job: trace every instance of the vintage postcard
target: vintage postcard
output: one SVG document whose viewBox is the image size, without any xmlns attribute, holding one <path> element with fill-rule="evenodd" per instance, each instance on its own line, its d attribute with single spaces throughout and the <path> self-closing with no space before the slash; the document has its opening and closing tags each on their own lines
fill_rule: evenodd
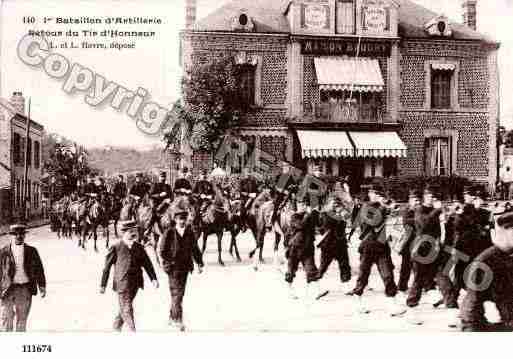
<svg viewBox="0 0 513 359">
<path fill-rule="evenodd" d="M 507 65 L 513 53 L 510 23 L 513 7 L 510 0 L 217 0 L 2 0 L 0 12 L 0 331 L 31 334 L 169 334 L 186 337 L 199 333 L 299 334 L 513 332 L 513 115 L 508 89 L 512 74 Z M 18 355 L 53 355 L 52 343 L 27 340 L 17 348 Z"/>
</svg>

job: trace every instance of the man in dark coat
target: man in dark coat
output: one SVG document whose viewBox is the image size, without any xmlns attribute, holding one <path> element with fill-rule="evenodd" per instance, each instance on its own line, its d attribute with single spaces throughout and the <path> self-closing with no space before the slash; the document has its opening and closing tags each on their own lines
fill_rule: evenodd
<svg viewBox="0 0 513 359">
<path fill-rule="evenodd" d="M 121 200 L 126 197 L 127 193 L 127 189 L 126 184 L 124 181 L 123 175 L 119 175 L 117 181 L 114 186 L 112 192 L 113 196 L 118 200 Z"/>
<path fill-rule="evenodd" d="M 391 250 L 389 244 L 387 243 L 386 222 L 389 210 L 384 206 L 384 189 L 380 186 L 371 186 L 368 193 L 369 202 L 363 204 L 362 208 L 359 215 L 359 220 L 361 232 L 361 243 L 359 248 L 360 258 L 360 268 L 359 275 L 355 289 L 347 294 L 358 296 L 359 302 L 359 306 L 358 310 L 362 314 L 368 313 L 368 311 L 362 297 L 368 282 L 373 265 L 376 264 L 385 287 L 385 294 L 387 298 L 388 311 L 391 316 L 396 316 L 404 313 L 405 309 L 399 306 L 395 299 L 397 292 L 397 287 L 394 280 L 393 265 L 391 257 Z"/>
<path fill-rule="evenodd" d="M 513 331 L 513 223 L 513 212 L 507 211 L 495 214 L 496 222 L 495 229 L 496 233 L 493 237 L 493 246 L 487 249 L 476 258 L 470 267 L 473 275 L 468 276 L 467 293 L 463 300 L 461 308 L 461 322 L 463 331 Z M 498 310 L 501 322 L 496 324 L 491 324 L 486 320 L 484 303 L 488 301 L 494 303 Z"/>
<path fill-rule="evenodd" d="M 315 263 L 315 228 L 320 213 L 316 210 L 307 212 L 309 202 L 306 196 L 297 199 L 297 211 L 292 216 L 290 225 L 289 242 L 286 255 L 288 260 L 287 271 L 285 275 L 285 280 L 289 286 L 289 294 L 292 299 L 297 299 L 292 286 L 299 264 L 301 263 L 305 272 L 309 295 L 313 299 L 319 299 L 328 294 L 328 291 L 321 291 L 318 282 L 320 277 L 319 272 Z"/>
<path fill-rule="evenodd" d="M 17 332 L 26 332 L 27 320 L 31 307 L 33 296 L 37 295 L 38 289 L 42 298 L 46 297 L 46 282 L 44 270 L 42 262 L 36 248 L 25 244 L 26 225 L 22 224 L 17 224 L 10 227 L 10 233 L 13 237 L 11 243 L 0 249 L 0 304 L 1 318 L 0 327 L 1 331 L 6 331 L 11 332 L 14 328 L 14 318 L 16 315 L 16 323 L 15 327 Z"/>
<path fill-rule="evenodd" d="M 182 301 L 185 293 L 187 279 L 189 274 L 194 268 L 193 262 L 198 263 L 198 269 L 199 273 L 204 266 L 201 253 L 199 249 L 191 226 L 187 225 L 187 219 L 189 212 L 187 205 L 184 200 L 178 200 L 174 205 L 173 212 L 175 225 L 166 230 L 159 244 L 158 252 L 164 271 L 168 274 L 171 297 L 171 304 L 169 324 L 184 332 Z"/>
<path fill-rule="evenodd" d="M 173 190 L 176 195 L 190 195 L 192 192 L 192 186 L 188 178 L 188 168 L 184 167 L 181 172 L 179 178 L 175 181 L 174 185 Z"/>
<path fill-rule="evenodd" d="M 166 207 L 171 204 L 172 193 L 171 186 L 166 183 L 166 173 L 161 171 L 158 182 L 153 185 L 150 190 L 150 195 L 152 202 L 152 217 L 149 223 L 145 234 L 148 235 L 152 230 L 156 222 L 159 228 L 160 233 L 162 233 L 162 229 L 160 225 L 159 218 L 160 213 L 164 212 Z"/>
<path fill-rule="evenodd" d="M 411 191 L 409 195 L 409 200 L 408 207 L 403 210 L 402 217 L 404 232 L 403 231 L 404 240 L 403 247 L 399 253 L 402 257 L 402 259 L 398 284 L 398 290 L 406 294 L 412 270 L 411 251 L 410 253 L 411 244 L 416 237 L 415 222 L 415 213 L 416 209 L 419 204 L 419 199 L 416 191 Z"/>
<path fill-rule="evenodd" d="M 114 266 L 113 290 L 118 293 L 119 305 L 119 313 L 116 317 L 114 323 L 114 329 L 120 332 L 124 323 L 129 330 L 135 332 L 135 327 L 133 307 L 133 302 L 139 289 L 143 289 L 144 283 L 142 269 L 144 269 L 151 280 L 155 288 L 159 286 L 154 268 L 147 254 L 142 245 L 137 242 L 138 235 L 136 222 L 131 220 L 123 223 L 121 229 L 124 233 L 122 239 L 117 243 L 110 247 L 107 255 L 101 281 L 100 293 L 105 293 L 111 268 Z"/>
<path fill-rule="evenodd" d="M 149 188 L 148 184 L 143 181 L 143 178 L 142 173 L 137 173 L 135 178 L 135 182 L 132 186 L 129 191 L 129 195 L 134 196 L 139 201 L 143 199 L 148 193 L 149 192 Z"/>
<path fill-rule="evenodd" d="M 196 183 L 193 190 L 193 194 L 199 197 L 200 205 L 200 211 L 202 214 L 210 202 L 211 203 L 215 196 L 215 192 L 214 187 L 211 182 L 207 181 L 207 169 L 202 169 L 199 179 Z"/>
<path fill-rule="evenodd" d="M 351 214 L 343 210 L 341 200 L 335 196 L 330 205 L 321 212 L 319 220 L 320 231 L 323 237 L 318 246 L 321 250 L 321 255 L 319 271 L 320 277 L 323 277 L 332 261 L 335 260 L 339 263 L 340 279 L 342 283 L 350 282 L 351 276 L 351 269 L 349 261 L 348 246 L 346 236 L 346 222 Z"/>
<path fill-rule="evenodd" d="M 475 193 L 474 206 L 476 209 L 476 214 L 478 222 L 479 228 L 479 241 L 475 245 L 473 249 L 473 253 L 476 257 L 484 251 L 493 245 L 491 237 L 491 231 L 494 227 L 494 225 L 491 211 L 483 207 L 486 197 L 484 192 L 477 190 Z"/>
</svg>

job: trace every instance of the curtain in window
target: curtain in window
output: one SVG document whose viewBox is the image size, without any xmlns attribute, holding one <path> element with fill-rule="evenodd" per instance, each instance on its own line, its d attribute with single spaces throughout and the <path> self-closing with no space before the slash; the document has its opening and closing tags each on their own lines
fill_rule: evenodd
<svg viewBox="0 0 513 359">
<path fill-rule="evenodd" d="M 449 161 L 449 148 L 448 139 L 444 138 L 443 139 L 439 139 L 439 155 L 440 159 L 439 166 L 439 174 L 442 176 L 448 175 Z"/>
<path fill-rule="evenodd" d="M 337 33 L 344 34 L 353 34 L 355 31 L 355 16 L 354 5 L 353 0 L 339 0 L 337 3 Z"/>
</svg>

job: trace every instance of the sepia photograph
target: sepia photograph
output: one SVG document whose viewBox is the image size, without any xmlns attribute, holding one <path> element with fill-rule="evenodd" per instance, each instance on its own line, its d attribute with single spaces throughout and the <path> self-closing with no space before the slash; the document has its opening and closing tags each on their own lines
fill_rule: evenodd
<svg viewBox="0 0 513 359">
<path fill-rule="evenodd" d="M 108 341 L 118 333 L 166 334 L 169 339 L 203 335 L 252 334 L 295 335 L 344 334 L 451 335 L 466 332 L 513 332 L 513 104 L 509 90 L 513 75 L 507 61 L 513 57 L 512 1 L 450 0 L 1 0 L 0 5 L 0 331 L 29 335 L 100 334 Z M 58 345 L 33 339 L 24 341 L 16 350 L 18 355 L 53 355 Z"/>
</svg>

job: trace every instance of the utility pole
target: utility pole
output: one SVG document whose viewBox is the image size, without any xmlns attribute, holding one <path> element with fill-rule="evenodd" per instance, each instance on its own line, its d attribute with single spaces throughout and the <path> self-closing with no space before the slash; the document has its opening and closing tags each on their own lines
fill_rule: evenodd
<svg viewBox="0 0 513 359">
<path fill-rule="evenodd" d="M 28 197 L 28 192 L 29 188 L 28 183 L 28 166 L 29 160 L 28 156 L 29 156 L 30 131 L 31 111 L 31 98 L 29 98 L 28 107 L 28 113 L 26 127 L 25 161 L 24 166 L 24 180 L 23 199 L 23 203 L 22 207 L 23 211 L 22 220 L 27 222 L 28 218 L 28 213 L 27 203 L 31 200 Z"/>
</svg>

